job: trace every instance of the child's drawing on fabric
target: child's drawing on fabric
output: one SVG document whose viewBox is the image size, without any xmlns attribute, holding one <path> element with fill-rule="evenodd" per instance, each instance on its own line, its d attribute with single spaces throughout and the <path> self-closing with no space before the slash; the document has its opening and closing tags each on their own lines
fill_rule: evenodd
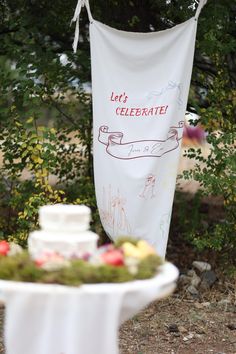
<svg viewBox="0 0 236 354">
<path fill-rule="evenodd" d="M 155 192 L 156 176 L 150 173 L 146 178 L 144 184 L 144 186 L 141 193 L 138 195 L 142 198 L 147 199 L 154 198 L 155 196 Z"/>
<path fill-rule="evenodd" d="M 167 86 L 164 87 L 158 90 L 150 92 L 147 97 L 149 99 L 153 97 L 160 97 L 166 93 L 167 92 L 171 90 L 177 89 L 178 92 L 177 97 L 177 102 L 179 107 L 181 107 L 183 105 L 182 94 L 183 85 L 184 84 L 173 81 L 169 81 Z"/>
<path fill-rule="evenodd" d="M 115 194 L 112 193 L 111 187 L 110 185 L 107 192 L 104 186 L 103 189 L 102 206 L 100 210 L 100 215 L 103 225 L 111 229 L 113 234 L 119 235 L 122 233 L 131 234 L 131 227 L 128 220 L 125 205 L 127 200 L 120 195 L 119 189 L 117 189 L 117 193 Z"/>
</svg>

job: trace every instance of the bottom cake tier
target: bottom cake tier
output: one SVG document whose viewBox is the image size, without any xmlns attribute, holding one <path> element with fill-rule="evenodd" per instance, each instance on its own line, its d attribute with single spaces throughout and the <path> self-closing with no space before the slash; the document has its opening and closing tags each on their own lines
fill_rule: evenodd
<svg viewBox="0 0 236 354">
<path fill-rule="evenodd" d="M 59 254 L 65 258 L 68 259 L 75 257 L 82 257 L 87 254 L 93 255 L 97 248 L 98 237 L 94 232 L 88 231 L 82 233 L 68 234 L 64 232 L 62 233 L 57 233 L 42 231 L 35 231 L 30 234 L 28 241 L 28 249 L 30 254 L 33 259 L 37 259 L 46 254 L 54 252 Z"/>
</svg>

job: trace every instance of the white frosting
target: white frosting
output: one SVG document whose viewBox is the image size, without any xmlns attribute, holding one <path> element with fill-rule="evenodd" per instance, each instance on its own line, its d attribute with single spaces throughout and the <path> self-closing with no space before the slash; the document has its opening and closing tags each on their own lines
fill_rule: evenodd
<svg viewBox="0 0 236 354">
<path fill-rule="evenodd" d="M 97 245 L 98 237 L 94 232 L 88 231 L 76 234 L 71 235 L 67 233 L 55 233 L 43 231 L 35 231 L 30 234 L 28 241 L 28 246 L 30 254 L 33 259 L 37 259 L 48 253 L 56 252 L 66 258 L 81 257 L 86 254 L 92 254 L 96 251 Z"/>
<path fill-rule="evenodd" d="M 66 205 L 59 204 L 55 205 L 49 205 L 41 207 L 39 211 L 39 222 L 41 230 L 30 233 L 28 240 L 28 247 L 30 254 L 33 259 L 39 258 L 45 254 L 55 252 L 60 254 L 66 258 L 80 257 L 87 253 L 92 254 L 96 251 L 97 245 L 98 237 L 95 233 L 88 231 L 91 214 L 90 209 L 83 205 Z"/>
<path fill-rule="evenodd" d="M 48 205 L 44 206 L 39 209 L 39 224 L 42 230 L 51 231 L 60 231 L 73 232 L 84 231 L 89 229 L 89 224 L 91 220 L 91 213 L 90 208 L 84 205 L 69 205 L 57 204 L 55 205 Z"/>
</svg>

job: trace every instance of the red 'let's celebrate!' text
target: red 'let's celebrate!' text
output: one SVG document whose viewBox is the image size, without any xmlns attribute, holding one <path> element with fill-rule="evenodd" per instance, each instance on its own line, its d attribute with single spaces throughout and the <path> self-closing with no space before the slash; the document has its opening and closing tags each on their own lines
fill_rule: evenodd
<svg viewBox="0 0 236 354">
<path fill-rule="evenodd" d="M 119 105 L 120 106 L 116 107 L 115 112 L 117 116 L 130 117 L 143 117 L 164 115 L 166 114 L 168 109 L 168 105 L 164 105 L 149 107 L 123 107 Z M 116 103 L 126 104 L 128 100 L 128 95 L 124 92 L 120 94 L 115 94 L 113 91 L 110 97 L 110 101 Z"/>
</svg>

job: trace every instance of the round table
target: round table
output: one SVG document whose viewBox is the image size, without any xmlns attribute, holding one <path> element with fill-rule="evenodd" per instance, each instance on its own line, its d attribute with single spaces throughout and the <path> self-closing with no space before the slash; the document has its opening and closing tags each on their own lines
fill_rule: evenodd
<svg viewBox="0 0 236 354">
<path fill-rule="evenodd" d="M 173 292 L 178 275 L 178 269 L 173 265 L 167 262 L 160 267 L 160 271 L 154 278 L 123 283 L 107 284 L 86 284 L 79 287 L 75 287 L 6 281 L 0 280 L 0 300 L 4 301 L 6 306 L 5 329 L 5 345 L 7 354 L 118 354 L 118 330 L 121 323 L 130 318 L 151 302 L 169 295 Z"/>
</svg>

